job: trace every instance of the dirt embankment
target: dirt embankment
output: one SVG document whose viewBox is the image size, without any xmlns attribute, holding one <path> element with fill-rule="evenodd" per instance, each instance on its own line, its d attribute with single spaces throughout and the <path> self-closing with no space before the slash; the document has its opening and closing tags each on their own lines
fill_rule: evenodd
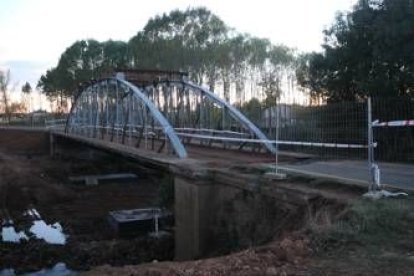
<svg viewBox="0 0 414 276">
<path fill-rule="evenodd" d="M 293 234 L 277 242 L 273 242 L 263 246 L 250 249 L 226 256 L 195 261 L 181 262 L 165 262 L 159 263 L 155 262 L 138 266 L 126 266 L 117 268 L 108 266 L 101 266 L 83 274 L 85 275 L 155 275 L 164 276 L 171 275 L 196 275 L 200 276 L 215 275 L 280 275 L 309 275 L 308 267 L 310 252 L 309 242 L 307 238 L 301 235 L 295 235 Z"/>
</svg>

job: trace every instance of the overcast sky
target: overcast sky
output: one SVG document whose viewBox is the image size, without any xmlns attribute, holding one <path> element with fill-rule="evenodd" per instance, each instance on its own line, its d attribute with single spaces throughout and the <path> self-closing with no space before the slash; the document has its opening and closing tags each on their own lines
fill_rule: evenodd
<svg viewBox="0 0 414 276">
<path fill-rule="evenodd" d="M 39 77 L 46 69 L 55 66 L 61 53 L 76 40 L 91 38 L 102 41 L 110 39 L 126 41 L 142 29 L 149 18 L 179 8 L 204 6 L 220 17 L 226 24 L 241 32 L 264 38 L 268 38 L 274 43 L 280 43 L 297 49 L 301 51 L 319 51 L 323 39 L 322 30 L 333 22 L 336 11 L 348 11 L 357 0 L 247 0 L 243 1 L 229 0 L 154 0 L 147 1 L 131 0 L 35 0 L 0 0 L 0 69 L 10 68 L 13 83 L 29 81 L 34 87 Z"/>
</svg>

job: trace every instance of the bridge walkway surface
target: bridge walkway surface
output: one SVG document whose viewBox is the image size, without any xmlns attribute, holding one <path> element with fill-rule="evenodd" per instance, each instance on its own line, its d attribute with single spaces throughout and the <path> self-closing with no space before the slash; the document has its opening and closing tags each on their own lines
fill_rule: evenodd
<svg viewBox="0 0 414 276">
<path fill-rule="evenodd" d="M 291 164 L 284 164 L 280 166 L 288 172 L 330 179 L 336 179 L 342 182 L 348 182 L 353 184 L 368 185 L 369 177 L 367 161 L 355 160 L 330 160 L 328 161 L 310 161 Z M 378 163 L 381 173 L 381 183 L 385 187 L 393 187 L 401 189 L 405 189 L 414 191 L 414 164 L 405 164 L 380 162 Z"/>
</svg>

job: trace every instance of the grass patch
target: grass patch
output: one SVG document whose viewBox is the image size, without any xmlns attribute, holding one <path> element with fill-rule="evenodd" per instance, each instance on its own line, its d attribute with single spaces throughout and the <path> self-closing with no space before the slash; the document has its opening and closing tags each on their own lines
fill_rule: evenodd
<svg viewBox="0 0 414 276">
<path fill-rule="evenodd" d="M 308 218 L 307 228 L 315 239 L 326 243 L 326 240 L 348 241 L 352 241 L 369 244 L 373 242 L 380 241 L 384 244 L 394 244 L 396 240 L 403 238 L 414 237 L 414 199 L 411 195 L 410 197 L 401 199 L 384 199 L 375 201 L 369 200 L 358 200 L 353 203 L 343 212 L 336 216 L 331 213 L 329 209 L 321 208 Z"/>
<path fill-rule="evenodd" d="M 408 197 L 396 199 L 384 199 L 375 201 L 363 199 L 355 201 L 339 214 L 331 212 L 329 208 L 321 208 L 310 215 L 307 224 L 307 229 L 310 235 L 318 269 L 317 275 L 328 275 L 333 270 L 342 272 L 335 275 L 383 275 L 382 272 L 389 271 L 388 275 L 399 275 L 394 273 L 405 271 L 404 275 L 414 275 L 414 198 L 412 194 Z"/>
</svg>

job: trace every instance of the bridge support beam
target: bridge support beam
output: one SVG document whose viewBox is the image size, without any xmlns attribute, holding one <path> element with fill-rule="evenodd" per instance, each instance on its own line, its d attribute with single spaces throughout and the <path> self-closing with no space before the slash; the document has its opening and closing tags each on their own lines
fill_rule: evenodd
<svg viewBox="0 0 414 276">
<path fill-rule="evenodd" d="M 210 181 L 180 176 L 175 176 L 174 184 L 175 190 L 175 222 L 176 226 L 175 235 L 175 260 L 188 260 L 197 258 L 203 256 L 208 250 L 208 246 L 211 236 L 210 227 L 214 217 L 216 205 L 214 201 L 215 195 L 215 185 Z"/>
</svg>

